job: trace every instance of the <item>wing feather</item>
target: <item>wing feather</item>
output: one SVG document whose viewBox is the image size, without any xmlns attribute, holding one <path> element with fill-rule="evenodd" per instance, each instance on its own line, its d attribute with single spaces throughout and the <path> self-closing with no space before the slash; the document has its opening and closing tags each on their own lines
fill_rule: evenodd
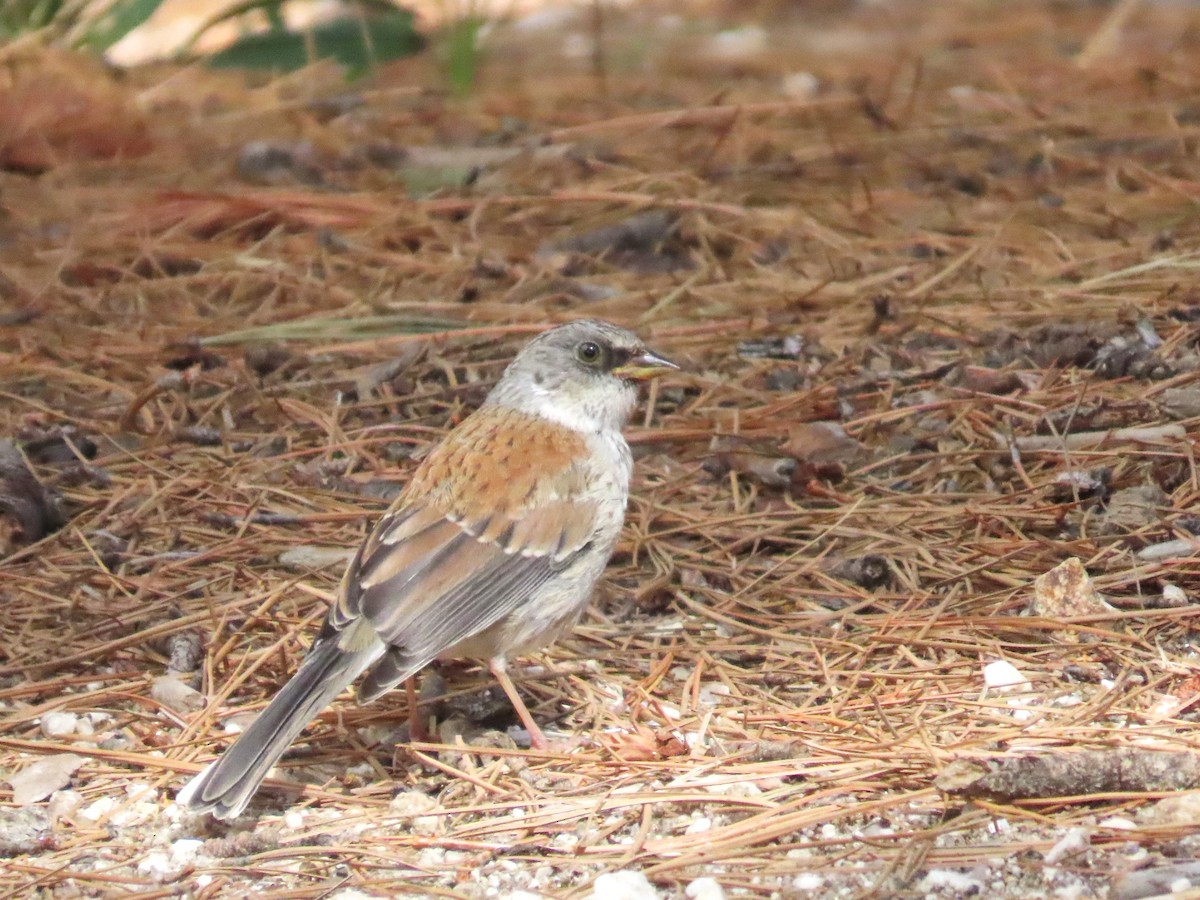
<svg viewBox="0 0 1200 900">
<path fill-rule="evenodd" d="M 599 507 L 581 495 L 587 480 L 580 468 L 580 443 L 560 434 L 545 437 L 545 424 L 516 412 L 485 407 L 460 425 L 453 439 L 438 447 L 424 461 L 391 511 L 380 521 L 348 569 L 326 629 L 340 630 L 362 616 L 405 665 L 393 665 L 384 681 L 392 684 L 446 651 L 504 619 L 581 553 L 594 533 Z M 481 499 L 499 490 L 491 503 Z"/>
</svg>

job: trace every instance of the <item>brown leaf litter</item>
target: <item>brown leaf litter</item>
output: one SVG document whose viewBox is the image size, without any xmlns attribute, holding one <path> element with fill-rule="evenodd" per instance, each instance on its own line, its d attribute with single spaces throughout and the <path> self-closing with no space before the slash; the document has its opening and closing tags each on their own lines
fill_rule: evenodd
<svg viewBox="0 0 1200 900">
<path fill-rule="evenodd" d="M 0 123 L 0 433 L 6 447 L 0 517 L 7 525 L 0 618 L 0 895 L 395 896 L 588 896 L 598 882 L 678 897 L 714 889 L 736 896 L 1142 896 L 1196 876 L 1198 814 L 1187 803 L 1200 703 L 1200 515 L 1194 441 L 1200 416 L 1198 65 L 1192 8 L 1146 3 L 1116 26 L 1091 4 L 823 5 L 800 22 L 778 4 L 771 22 L 679 28 L 647 4 L 605 11 L 604 56 L 581 61 L 562 55 L 593 33 L 586 16 L 549 31 L 495 27 L 477 95 L 451 100 L 424 56 L 349 88 L 325 66 L 255 83 L 197 68 L 111 72 L 28 44 L 7 49 Z M 476 407 L 520 343 L 546 325 L 586 314 L 634 326 L 685 369 L 653 387 L 629 434 L 638 463 L 627 528 L 593 608 L 572 635 L 515 669 L 521 690 L 561 752 L 530 753 L 486 674 L 466 663 L 427 673 L 420 700 L 439 723 L 437 744 L 407 742 L 405 698 L 327 709 L 286 758 L 249 819 L 223 825 L 183 815 L 171 798 L 293 671 L 337 586 L 340 562 L 437 438 Z M 965 792 L 942 778 L 962 765 L 993 780 Z"/>
</svg>

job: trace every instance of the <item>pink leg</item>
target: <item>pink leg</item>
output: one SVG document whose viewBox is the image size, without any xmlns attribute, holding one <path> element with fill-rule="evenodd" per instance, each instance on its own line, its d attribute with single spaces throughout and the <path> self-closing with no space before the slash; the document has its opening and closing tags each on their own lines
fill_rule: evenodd
<svg viewBox="0 0 1200 900">
<path fill-rule="evenodd" d="M 534 720 L 518 693 L 506 670 L 506 663 L 503 657 L 496 657 L 489 660 L 488 667 L 510 700 L 520 720 L 529 733 L 532 747 L 538 750 L 545 750 L 549 749 L 549 743 Z"/>
<path fill-rule="evenodd" d="M 405 681 L 405 688 L 409 709 L 410 740 L 417 742 L 434 742 L 434 738 L 429 732 L 425 718 L 420 714 L 418 694 L 416 688 L 416 676 L 410 676 Z"/>
</svg>

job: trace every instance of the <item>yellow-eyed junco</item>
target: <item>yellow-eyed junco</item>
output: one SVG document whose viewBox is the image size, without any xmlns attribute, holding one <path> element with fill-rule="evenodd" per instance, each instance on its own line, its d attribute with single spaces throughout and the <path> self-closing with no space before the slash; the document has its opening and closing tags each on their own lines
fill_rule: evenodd
<svg viewBox="0 0 1200 900">
<path fill-rule="evenodd" d="M 358 693 L 360 703 L 379 697 L 437 658 L 485 659 L 538 748 L 547 743 L 506 673 L 506 659 L 548 643 L 577 620 L 609 558 L 624 520 L 632 466 L 630 451 L 621 431 L 636 403 L 636 383 L 678 367 L 650 351 L 635 334 L 600 320 L 579 320 L 544 332 L 518 353 L 484 403 L 429 453 L 348 566 L 334 606 L 297 672 L 231 747 L 185 786 L 176 799 L 181 804 L 228 819 L 241 813 L 271 768 L 309 721 L 365 671 Z"/>
</svg>

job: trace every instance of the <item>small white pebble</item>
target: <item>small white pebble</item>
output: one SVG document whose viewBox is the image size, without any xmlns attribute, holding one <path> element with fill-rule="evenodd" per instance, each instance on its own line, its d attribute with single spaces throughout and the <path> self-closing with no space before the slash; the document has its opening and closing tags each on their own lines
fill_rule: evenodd
<svg viewBox="0 0 1200 900">
<path fill-rule="evenodd" d="M 991 689 L 1002 690 L 1000 689 L 1023 687 L 1027 689 L 1029 684 L 1028 679 L 1012 664 L 1003 660 L 998 660 L 986 665 L 983 671 L 985 686 Z"/>
<path fill-rule="evenodd" d="M 725 892 L 717 881 L 711 877 L 700 877 L 690 882 L 685 889 L 686 896 L 692 900 L 725 900 Z"/>
<path fill-rule="evenodd" d="M 431 836 L 437 834 L 440 828 L 441 820 L 440 816 L 430 815 L 421 815 L 413 818 L 412 823 L 412 830 L 416 833 L 425 836 Z"/>
<path fill-rule="evenodd" d="M 343 888 L 329 895 L 329 900 L 375 900 L 381 895 L 367 893 L 355 888 Z"/>
<path fill-rule="evenodd" d="M 1136 823 L 1127 818 L 1117 816 L 1113 816 L 1105 819 L 1099 822 L 1099 826 L 1119 830 L 1134 830 L 1138 827 Z"/>
<path fill-rule="evenodd" d="M 52 793 L 47 804 L 47 816 L 52 824 L 58 820 L 75 812 L 81 805 L 83 798 L 81 793 L 71 790 L 59 790 Z"/>
<path fill-rule="evenodd" d="M 600 875 L 595 881 L 593 887 L 592 900 L 658 900 L 658 892 L 642 872 L 633 870 L 621 870 Z"/>
<path fill-rule="evenodd" d="M 200 692 L 186 684 L 174 675 L 165 675 L 154 679 L 150 690 L 151 697 L 170 709 L 176 712 L 184 713 L 197 711 L 204 706 L 204 700 Z"/>
<path fill-rule="evenodd" d="M 116 801 L 111 797 L 102 797 L 77 812 L 79 817 L 91 822 L 96 822 L 108 815 L 116 805 Z"/>
<path fill-rule="evenodd" d="M 1176 584 L 1168 583 L 1163 585 L 1162 590 L 1162 598 L 1168 605 L 1175 606 L 1183 606 L 1188 604 L 1188 598 L 1186 592 Z"/>
<path fill-rule="evenodd" d="M 793 889 L 800 891 L 813 892 L 819 890 L 824 884 L 824 877 L 815 873 L 803 873 L 793 878 L 791 885 Z"/>
<path fill-rule="evenodd" d="M 41 718 L 40 725 L 43 734 L 48 737 L 62 737 L 71 735 L 75 733 L 80 718 L 75 713 L 58 711 L 44 714 Z"/>
<path fill-rule="evenodd" d="M 789 73 L 783 77 L 780 87 L 782 93 L 789 98 L 796 100 L 810 99 L 816 95 L 820 87 L 820 81 L 813 73 L 805 71 Z"/>
<path fill-rule="evenodd" d="M 445 852 L 442 848 L 430 847 L 422 850 L 418 856 L 418 866 L 433 868 L 439 867 L 443 864 L 445 856 Z"/>
<path fill-rule="evenodd" d="M 573 833 L 567 832 L 563 832 L 552 837 L 549 843 L 551 848 L 559 852 L 573 852 L 578 846 L 580 842 L 580 837 Z"/>
<path fill-rule="evenodd" d="M 172 844 L 170 850 L 170 859 L 175 867 L 181 869 L 193 863 L 205 841 L 197 839 L 179 839 Z"/>
<path fill-rule="evenodd" d="M 701 817 L 691 821 L 685 830 L 685 834 L 697 834 L 706 832 L 712 829 L 712 819 L 705 817 Z"/>
<path fill-rule="evenodd" d="M 766 50 L 768 41 L 766 30 L 760 26 L 752 25 L 718 32 L 708 42 L 709 55 L 713 58 L 730 62 L 746 60 L 760 54 Z"/>
<path fill-rule="evenodd" d="M 1086 848 L 1089 844 L 1089 833 L 1085 828 L 1070 828 L 1055 845 L 1043 855 L 1044 861 L 1050 865 L 1057 863 L 1069 854 Z"/>
<path fill-rule="evenodd" d="M 157 792 L 152 785 L 140 782 L 131 782 L 126 784 L 124 789 L 128 799 L 134 802 L 146 802 L 155 800 L 157 797 Z"/>
<path fill-rule="evenodd" d="M 1182 893 L 1191 889 L 1193 886 L 1192 882 L 1187 878 L 1181 877 L 1170 882 L 1169 889 L 1170 893 Z"/>
<path fill-rule="evenodd" d="M 985 885 L 971 875 L 953 870 L 945 869 L 935 869 L 928 872 L 918 885 L 921 890 L 930 891 L 942 889 L 948 890 L 959 896 L 972 892 L 982 891 Z"/>
<path fill-rule="evenodd" d="M 298 810 L 290 810 L 284 816 L 284 824 L 287 829 L 292 830 L 298 830 L 303 827 L 305 817 L 302 811 Z"/>
<path fill-rule="evenodd" d="M 149 853 L 138 862 L 137 871 L 141 874 L 153 878 L 164 878 L 173 872 L 173 867 L 167 852 L 156 850 Z"/>
<path fill-rule="evenodd" d="M 390 811 L 396 815 L 409 817 L 424 814 L 429 812 L 437 807 L 437 801 L 432 797 L 419 791 L 404 791 L 393 797 L 390 803 Z"/>
</svg>

